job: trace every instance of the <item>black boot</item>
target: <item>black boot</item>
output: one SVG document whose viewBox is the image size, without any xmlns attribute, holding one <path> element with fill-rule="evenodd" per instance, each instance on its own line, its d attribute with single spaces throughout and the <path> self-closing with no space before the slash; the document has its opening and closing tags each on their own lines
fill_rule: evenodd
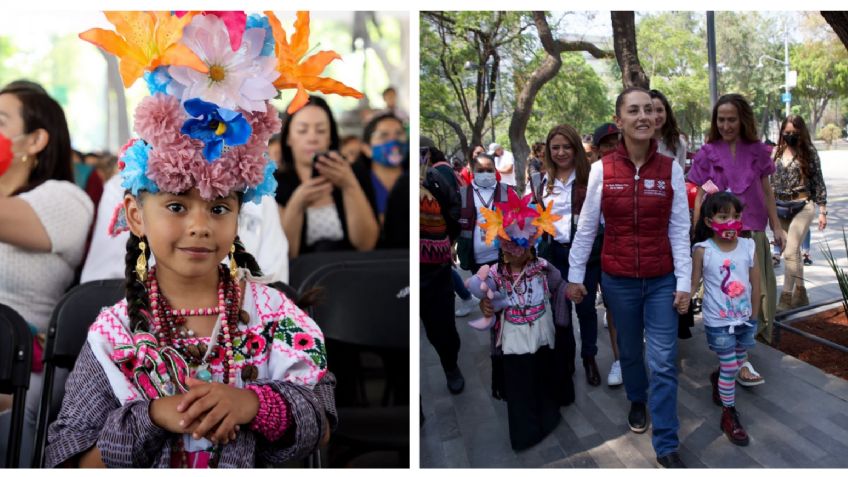
<svg viewBox="0 0 848 477">
<path fill-rule="evenodd" d="M 447 383 L 447 388 L 451 394 L 458 394 L 462 392 L 464 388 L 465 381 L 463 376 L 458 366 L 454 370 L 445 372 Z"/>
</svg>

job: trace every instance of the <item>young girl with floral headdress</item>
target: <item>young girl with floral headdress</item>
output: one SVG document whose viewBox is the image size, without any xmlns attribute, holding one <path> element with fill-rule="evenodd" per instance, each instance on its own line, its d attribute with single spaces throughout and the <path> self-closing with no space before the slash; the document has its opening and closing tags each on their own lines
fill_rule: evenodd
<svg viewBox="0 0 848 477">
<path fill-rule="evenodd" d="M 112 224 L 113 231 L 129 228 L 126 262 L 126 299 L 103 310 L 89 330 L 87 340 L 66 385 L 66 394 L 60 414 L 48 431 L 47 465 L 104 465 L 110 467 L 246 467 L 280 463 L 305 456 L 316 447 L 334 413 L 331 378 L 327 384 L 327 363 L 321 329 L 283 294 L 258 282 L 259 268 L 236 236 L 238 211 L 244 201 L 256 200 L 275 191 L 274 164 L 263 154 L 270 137 L 281 128 L 277 112 L 268 101 L 293 81 L 285 63 L 300 60 L 303 35 L 289 47 L 277 17 L 228 12 L 171 14 L 166 12 L 111 12 L 106 15 L 123 37 L 121 49 L 115 33 L 94 29 L 80 36 L 121 57 L 121 73 L 127 87 L 144 72 L 151 94 L 136 109 L 135 129 L 139 136 L 122 150 L 120 168 L 126 193 L 123 205 Z M 298 28 L 308 23 L 308 14 L 298 14 Z"/>
<path fill-rule="evenodd" d="M 500 248 L 499 260 L 490 270 L 495 286 L 492 291 L 506 296 L 507 305 L 503 309 L 494 308 L 491 299 L 485 298 L 480 303 L 485 316 L 502 311 L 495 325 L 494 344 L 502 359 L 492 361 L 503 368 L 502 394 L 507 402 L 510 440 L 513 449 L 522 450 L 537 444 L 557 426 L 560 418 L 559 406 L 574 401 L 574 390 L 570 373 L 558 373 L 555 368 L 567 365 L 554 360 L 555 322 L 560 327 L 570 326 L 570 312 L 565 296 L 565 284 L 559 271 L 545 260 L 536 256 L 535 246 L 544 231 L 551 233 L 554 229 L 553 223 L 560 218 L 550 213 L 552 203 L 543 209 L 539 204 L 535 209 L 528 206 L 531 196 L 522 199 L 510 188 L 507 203 L 497 205 L 495 210 L 480 208 L 487 220 L 479 226 L 485 231 L 487 244 L 491 245 L 497 238 Z"/>
</svg>

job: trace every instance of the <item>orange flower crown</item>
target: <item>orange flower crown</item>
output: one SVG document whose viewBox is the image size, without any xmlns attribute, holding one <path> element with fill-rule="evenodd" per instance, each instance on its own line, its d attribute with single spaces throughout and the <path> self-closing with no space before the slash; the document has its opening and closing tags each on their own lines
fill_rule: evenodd
<svg viewBox="0 0 848 477">
<path fill-rule="evenodd" d="M 479 226 L 484 232 L 485 243 L 489 246 L 499 246 L 504 244 L 500 243 L 500 239 L 523 248 L 533 247 L 545 232 L 554 236 L 556 232 L 554 223 L 562 217 L 551 212 L 553 201 L 548 201 L 547 208 L 537 203 L 534 208 L 529 205 L 532 195 L 519 198 L 513 189 L 509 189 L 507 203 L 497 203 L 494 211 L 486 207 L 479 208 L 485 219 Z"/>
</svg>

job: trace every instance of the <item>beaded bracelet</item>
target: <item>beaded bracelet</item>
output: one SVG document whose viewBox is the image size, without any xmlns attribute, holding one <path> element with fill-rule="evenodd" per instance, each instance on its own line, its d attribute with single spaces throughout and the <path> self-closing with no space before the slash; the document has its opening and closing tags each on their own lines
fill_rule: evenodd
<svg viewBox="0 0 848 477">
<path fill-rule="evenodd" d="M 259 402 L 259 407 L 256 415 L 251 423 L 250 429 L 261 434 L 269 441 L 274 441 L 280 438 L 285 432 L 288 426 L 288 418 L 287 405 L 284 399 L 269 386 L 249 385 L 245 388 L 251 390 L 257 395 Z"/>
</svg>

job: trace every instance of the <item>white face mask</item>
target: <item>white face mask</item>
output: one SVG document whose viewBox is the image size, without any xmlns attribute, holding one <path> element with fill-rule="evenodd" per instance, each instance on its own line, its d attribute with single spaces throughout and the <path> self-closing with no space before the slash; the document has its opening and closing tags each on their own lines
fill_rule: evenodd
<svg viewBox="0 0 848 477">
<path fill-rule="evenodd" d="M 484 188 L 491 188 L 495 187 L 496 183 L 496 178 L 495 173 L 491 172 L 479 172 L 474 174 L 474 181 L 479 187 Z"/>
</svg>

